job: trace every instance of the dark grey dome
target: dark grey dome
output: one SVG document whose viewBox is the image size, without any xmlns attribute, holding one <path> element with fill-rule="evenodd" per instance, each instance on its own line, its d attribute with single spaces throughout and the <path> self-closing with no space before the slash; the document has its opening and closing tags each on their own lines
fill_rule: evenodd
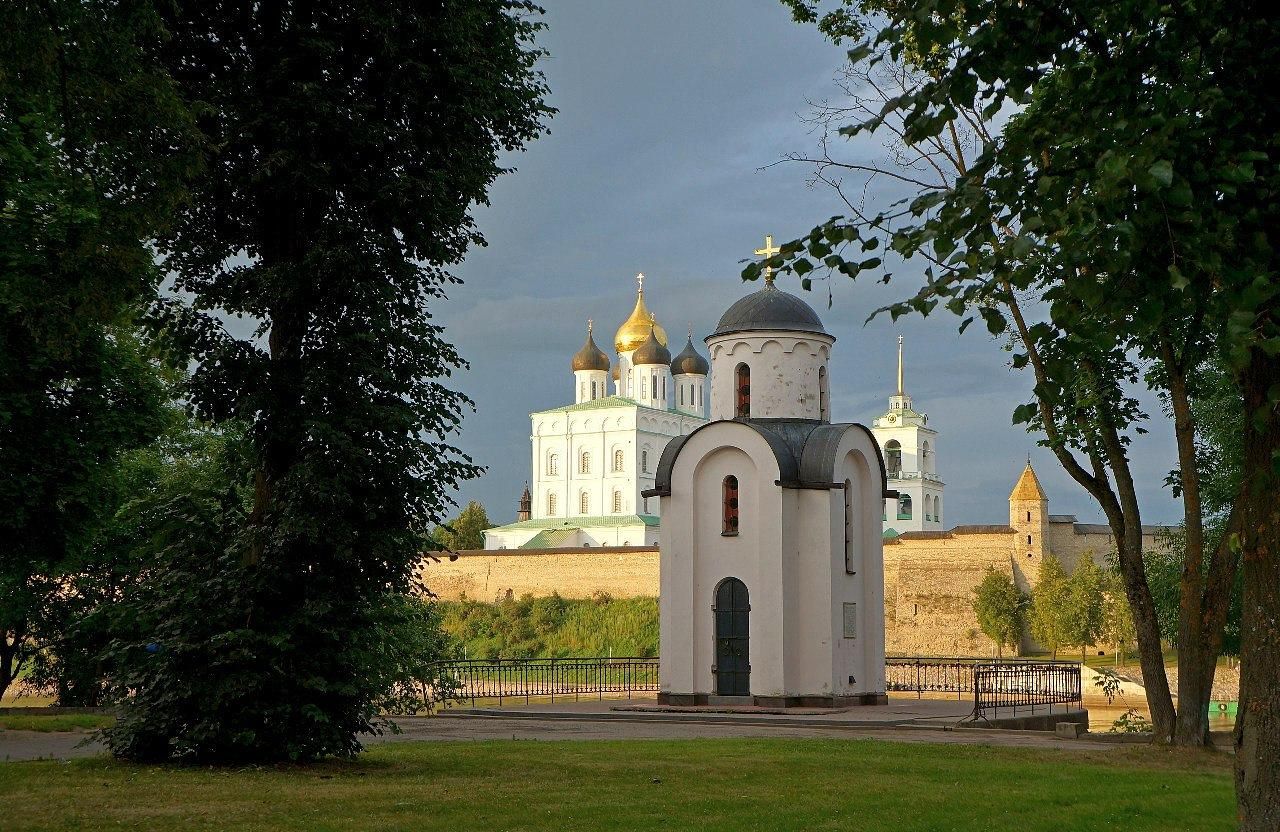
<svg viewBox="0 0 1280 832">
<path fill-rule="evenodd" d="M 767 284 L 764 288 L 737 301 L 722 315 L 717 327 L 710 337 L 751 330 L 779 330 L 827 334 L 814 310 L 801 299 Z"/>
<path fill-rule="evenodd" d="M 573 357 L 571 362 L 572 370 L 576 372 L 589 370 L 600 371 L 607 371 L 611 368 L 608 356 L 601 351 L 594 342 L 591 330 L 589 329 L 586 343 Z"/>
<path fill-rule="evenodd" d="M 673 375 L 689 374 L 706 376 L 709 372 L 710 366 L 708 361 L 696 351 L 690 337 L 681 353 L 676 356 L 671 365 Z"/>
<path fill-rule="evenodd" d="M 631 361 L 634 366 L 649 365 L 671 365 L 671 355 L 669 350 L 660 343 L 655 336 L 652 327 L 647 340 L 638 347 L 632 355 Z"/>
</svg>

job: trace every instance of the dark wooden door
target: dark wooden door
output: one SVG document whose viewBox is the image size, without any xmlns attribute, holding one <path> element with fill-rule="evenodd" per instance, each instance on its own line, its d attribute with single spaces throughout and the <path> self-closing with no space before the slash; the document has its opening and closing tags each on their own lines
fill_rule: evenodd
<svg viewBox="0 0 1280 832">
<path fill-rule="evenodd" d="M 727 578 L 717 588 L 713 612 L 715 617 L 716 661 L 713 669 L 716 677 L 716 694 L 724 696 L 746 696 L 750 694 L 749 675 L 749 602 L 748 591 L 744 583 L 735 578 Z"/>
</svg>

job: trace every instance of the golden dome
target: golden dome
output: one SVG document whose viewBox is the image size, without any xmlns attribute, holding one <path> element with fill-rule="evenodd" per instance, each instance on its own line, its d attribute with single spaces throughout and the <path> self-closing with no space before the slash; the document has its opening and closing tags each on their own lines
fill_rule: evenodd
<svg viewBox="0 0 1280 832">
<path fill-rule="evenodd" d="M 615 346 L 619 354 L 629 352 L 641 346 L 648 338 L 651 330 L 659 344 L 666 347 L 668 342 L 666 333 L 646 307 L 644 300 L 642 285 L 638 291 L 635 307 L 626 321 L 620 326 L 615 335 Z"/>
</svg>

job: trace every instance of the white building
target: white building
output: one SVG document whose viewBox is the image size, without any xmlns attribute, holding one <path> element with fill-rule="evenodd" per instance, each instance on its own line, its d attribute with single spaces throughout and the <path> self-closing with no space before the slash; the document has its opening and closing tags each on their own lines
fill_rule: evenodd
<svg viewBox="0 0 1280 832">
<path fill-rule="evenodd" d="M 897 392 L 889 398 L 890 406 L 888 411 L 874 420 L 872 431 L 882 450 L 888 474 L 888 489 L 898 493 L 897 499 L 887 499 L 883 513 L 883 531 L 886 536 L 894 536 L 907 531 L 943 531 L 943 496 L 944 484 L 937 472 L 937 431 L 928 426 L 928 415 L 913 410 L 911 398 L 904 391 L 903 360 L 903 338 L 898 339 Z"/>
<path fill-rule="evenodd" d="M 659 458 L 672 437 L 683 436 L 706 423 L 706 383 L 710 364 L 694 348 L 691 337 L 674 360 L 667 347 L 667 335 L 645 304 L 642 274 L 634 309 L 615 334 L 616 365 L 596 346 L 590 321 L 585 345 L 572 359 L 575 403 L 531 414 L 531 483 L 522 499 L 517 522 L 485 531 L 485 549 L 594 547 L 605 546 L 652 546 L 658 544 L 660 501 L 642 497 L 641 492 L 653 487 Z M 607 383 L 612 375 L 614 394 L 608 395 Z"/>
<path fill-rule="evenodd" d="M 883 566 L 881 514 L 888 485 L 876 438 L 864 426 L 830 423 L 827 363 L 833 340 L 814 312 L 803 300 L 776 289 L 767 276 L 765 288 L 732 304 L 706 342 L 711 352 L 711 422 L 668 444 L 657 470 L 656 485 L 644 494 L 660 497 L 664 528 L 660 550 L 660 700 L 673 704 L 740 702 L 774 706 L 877 704 L 885 700 Z"/>
</svg>

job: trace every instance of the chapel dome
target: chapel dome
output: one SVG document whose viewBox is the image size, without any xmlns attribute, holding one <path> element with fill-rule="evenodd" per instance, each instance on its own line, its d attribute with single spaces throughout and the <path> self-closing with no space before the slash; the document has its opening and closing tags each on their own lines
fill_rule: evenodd
<svg viewBox="0 0 1280 832">
<path fill-rule="evenodd" d="M 827 334 L 815 311 L 802 299 L 778 289 L 771 283 L 766 283 L 765 287 L 736 301 L 722 316 L 715 330 L 710 337 L 752 330 L 777 330 Z"/>
<path fill-rule="evenodd" d="M 685 374 L 706 376 L 709 372 L 710 366 L 708 361 L 696 351 L 690 336 L 683 350 L 671 361 L 671 370 L 673 375 Z"/>
<path fill-rule="evenodd" d="M 610 367 L 610 361 L 607 355 L 598 348 L 593 339 L 592 329 L 589 323 L 587 339 L 584 345 L 573 357 L 571 363 L 573 371 L 608 371 Z"/>
<path fill-rule="evenodd" d="M 630 352 L 643 344 L 652 332 L 660 345 L 664 346 L 668 344 L 667 335 L 645 304 L 643 288 L 639 288 L 634 308 L 627 320 L 620 326 L 615 335 L 615 347 L 619 354 Z"/>
<path fill-rule="evenodd" d="M 633 366 L 658 365 L 670 365 L 672 360 L 670 352 L 657 338 L 657 329 L 656 324 L 652 327 L 647 339 L 634 351 L 631 361 Z"/>
</svg>

